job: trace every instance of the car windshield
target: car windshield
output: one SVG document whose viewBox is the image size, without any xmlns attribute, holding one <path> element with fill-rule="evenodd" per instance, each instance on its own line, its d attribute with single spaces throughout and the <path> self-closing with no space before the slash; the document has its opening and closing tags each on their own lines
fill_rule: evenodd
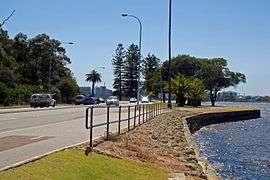
<svg viewBox="0 0 270 180">
<path fill-rule="evenodd" d="M 34 99 L 38 98 L 38 95 L 32 95 L 32 99 Z"/>
<path fill-rule="evenodd" d="M 76 99 L 83 99 L 85 97 L 81 96 L 77 96 Z"/>
<path fill-rule="evenodd" d="M 117 97 L 115 96 L 111 96 L 107 99 L 112 100 L 117 99 Z"/>
</svg>

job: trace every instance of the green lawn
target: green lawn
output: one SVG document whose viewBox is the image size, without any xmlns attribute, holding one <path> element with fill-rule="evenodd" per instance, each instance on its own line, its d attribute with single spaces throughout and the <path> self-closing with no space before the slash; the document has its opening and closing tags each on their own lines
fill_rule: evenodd
<svg viewBox="0 0 270 180">
<path fill-rule="evenodd" d="M 16 168 L 0 172 L 0 179 L 6 180 L 19 179 L 36 179 L 40 180 L 45 179 L 78 180 L 105 179 L 111 180 L 116 179 L 122 180 L 143 179 L 167 179 L 168 174 L 164 170 L 158 169 L 150 165 L 143 163 L 139 163 L 131 161 L 123 160 L 102 155 L 93 152 L 90 156 L 85 156 L 82 150 L 69 149 L 60 152 L 54 153 L 45 157 L 41 159 L 24 165 Z"/>
</svg>

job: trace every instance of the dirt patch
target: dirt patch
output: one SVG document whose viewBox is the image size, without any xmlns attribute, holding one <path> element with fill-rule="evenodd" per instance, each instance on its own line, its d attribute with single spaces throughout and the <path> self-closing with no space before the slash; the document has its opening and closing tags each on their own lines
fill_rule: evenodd
<svg viewBox="0 0 270 180">
<path fill-rule="evenodd" d="M 195 113 L 184 111 L 175 111 L 173 112 L 160 115 L 131 131 L 99 144 L 95 148 L 96 150 L 106 154 L 112 155 L 120 158 L 150 163 L 163 168 L 170 172 L 184 172 L 188 179 L 207 179 L 201 167 L 198 163 L 193 148 L 187 143 L 183 127 L 182 118 Z"/>
</svg>

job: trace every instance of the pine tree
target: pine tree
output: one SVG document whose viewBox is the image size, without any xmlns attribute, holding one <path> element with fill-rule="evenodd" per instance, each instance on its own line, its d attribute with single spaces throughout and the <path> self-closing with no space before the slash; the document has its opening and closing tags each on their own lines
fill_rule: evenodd
<svg viewBox="0 0 270 180">
<path fill-rule="evenodd" d="M 143 69 L 143 75 L 145 80 L 144 83 L 144 88 L 148 94 L 151 93 L 155 94 L 156 96 L 160 89 L 161 84 L 160 80 L 161 80 L 160 76 L 160 72 L 156 72 L 157 67 L 158 68 L 160 61 L 154 54 L 148 54 L 146 58 L 143 61 L 143 65 L 142 63 Z"/>
<path fill-rule="evenodd" d="M 124 63 L 125 53 L 124 48 L 122 44 L 118 44 L 117 48 L 116 48 L 114 56 L 112 60 L 113 69 L 113 73 L 114 77 L 113 87 L 115 90 L 114 94 L 118 96 L 120 101 L 122 100 L 122 96 L 123 82 L 122 78 Z"/>
<path fill-rule="evenodd" d="M 125 57 L 124 65 L 123 78 L 123 83 L 124 87 L 123 91 L 125 96 L 128 97 L 136 97 L 137 92 L 138 88 L 138 83 L 137 85 L 139 74 L 140 56 L 140 52 L 138 46 L 133 44 L 131 44 L 127 50 Z"/>
</svg>

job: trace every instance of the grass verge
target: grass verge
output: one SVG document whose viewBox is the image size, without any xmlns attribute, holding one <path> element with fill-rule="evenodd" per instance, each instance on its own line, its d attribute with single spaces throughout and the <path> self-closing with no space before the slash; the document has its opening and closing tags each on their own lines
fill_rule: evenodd
<svg viewBox="0 0 270 180">
<path fill-rule="evenodd" d="M 132 180 L 133 179 L 168 179 L 168 173 L 161 169 L 152 166 L 148 164 L 114 158 L 99 154 L 95 153 L 95 152 L 88 156 L 84 156 L 84 151 L 77 149 L 68 149 L 47 156 L 41 159 L 15 168 L 0 172 L 0 179 L 7 179 L 11 180 L 20 179 L 39 179 L 37 180 L 46 179 L 65 179 L 69 180 L 78 179 L 106 179 L 110 180 L 117 179 L 117 180 L 126 179 Z"/>
</svg>

